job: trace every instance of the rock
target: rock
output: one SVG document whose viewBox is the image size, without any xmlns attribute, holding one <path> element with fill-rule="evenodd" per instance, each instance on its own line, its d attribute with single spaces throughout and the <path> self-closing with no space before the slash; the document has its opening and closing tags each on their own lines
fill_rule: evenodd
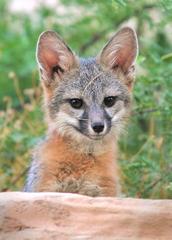
<svg viewBox="0 0 172 240">
<path fill-rule="evenodd" d="M 12 192 L 0 193 L 0 240 L 58 240 L 143 240 L 172 240 L 172 200 L 150 200 L 123 198 L 93 198 L 76 194 L 56 193 L 33 193 Z"/>
</svg>

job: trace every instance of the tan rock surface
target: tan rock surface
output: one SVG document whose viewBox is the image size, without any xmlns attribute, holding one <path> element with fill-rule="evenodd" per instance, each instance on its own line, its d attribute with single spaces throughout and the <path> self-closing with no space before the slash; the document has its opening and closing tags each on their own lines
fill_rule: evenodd
<svg viewBox="0 0 172 240">
<path fill-rule="evenodd" d="M 54 193 L 29 193 L 10 192 L 6 193 L 0 193 L 0 240 L 27 240 L 31 239 L 36 240 L 69 240 L 153 240 L 172 240 L 172 200 L 153 200 L 133 199 L 125 198 L 121 199 L 113 198 L 93 198 L 74 194 Z"/>
</svg>

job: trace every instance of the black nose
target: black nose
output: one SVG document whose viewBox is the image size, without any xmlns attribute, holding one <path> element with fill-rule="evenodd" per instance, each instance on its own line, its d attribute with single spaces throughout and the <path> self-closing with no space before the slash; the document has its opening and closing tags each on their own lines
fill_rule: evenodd
<svg viewBox="0 0 172 240">
<path fill-rule="evenodd" d="M 101 133 L 102 132 L 104 128 L 104 124 L 102 123 L 96 122 L 98 123 L 94 123 L 93 122 L 92 127 L 94 131 L 94 132 L 99 133 Z"/>
</svg>

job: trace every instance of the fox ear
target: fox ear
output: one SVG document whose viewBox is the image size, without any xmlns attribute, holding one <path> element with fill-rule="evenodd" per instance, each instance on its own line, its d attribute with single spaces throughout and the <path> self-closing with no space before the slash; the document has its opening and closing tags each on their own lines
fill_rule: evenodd
<svg viewBox="0 0 172 240">
<path fill-rule="evenodd" d="M 127 75 L 128 74 L 134 70 L 134 66 L 135 62 L 138 52 L 138 46 L 137 37 L 135 32 L 132 28 L 126 27 L 124 27 L 115 34 L 111 39 L 105 46 L 98 57 L 98 62 L 104 66 L 112 70 L 115 70 L 118 66 L 122 71 L 123 73 Z"/>
<path fill-rule="evenodd" d="M 52 31 L 46 31 L 41 34 L 38 40 L 37 47 L 36 55 L 38 64 L 40 71 L 41 77 L 44 82 L 46 86 L 49 86 L 54 79 L 56 77 L 60 79 L 62 78 L 63 74 L 73 68 L 77 65 L 77 59 L 76 57 L 70 49 L 61 38 L 58 34 Z"/>
</svg>

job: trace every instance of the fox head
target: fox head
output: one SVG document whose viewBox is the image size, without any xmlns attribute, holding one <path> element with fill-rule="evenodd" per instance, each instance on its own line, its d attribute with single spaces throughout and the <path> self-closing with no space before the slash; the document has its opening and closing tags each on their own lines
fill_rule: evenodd
<svg viewBox="0 0 172 240">
<path fill-rule="evenodd" d="M 37 60 L 40 72 L 41 81 L 44 89 L 45 101 L 49 123 L 49 128 L 54 129 L 61 135 L 70 137 L 74 141 L 82 142 L 87 139 L 93 142 L 110 137 L 118 137 L 130 112 L 131 98 L 131 94 L 134 77 L 134 66 L 138 50 L 137 38 L 135 32 L 130 27 L 125 27 L 117 32 L 110 40 L 95 58 L 82 59 L 75 55 L 69 47 L 65 43 L 58 34 L 52 31 L 47 31 L 42 33 L 39 38 L 37 46 Z"/>
</svg>

